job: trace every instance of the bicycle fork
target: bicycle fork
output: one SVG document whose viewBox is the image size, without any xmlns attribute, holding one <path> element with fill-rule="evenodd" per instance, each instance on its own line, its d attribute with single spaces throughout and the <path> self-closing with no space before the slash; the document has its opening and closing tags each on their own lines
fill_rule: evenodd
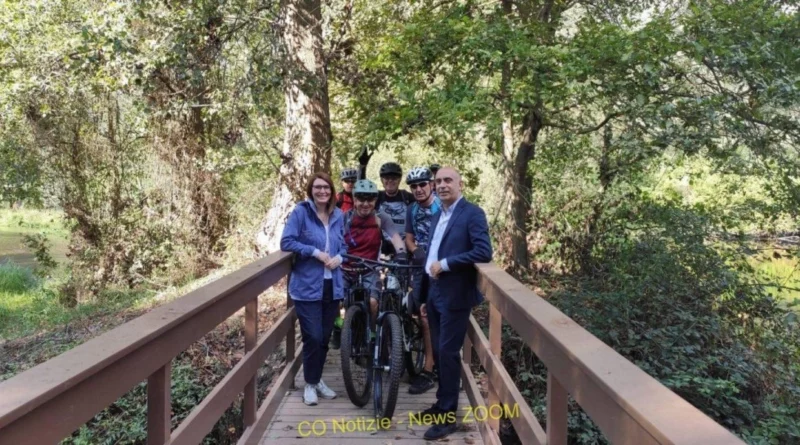
<svg viewBox="0 0 800 445">
<path fill-rule="evenodd" d="M 381 313 L 376 322 L 376 333 L 374 341 L 376 342 L 374 349 L 373 347 L 374 352 L 373 363 L 373 369 L 378 370 L 385 372 L 389 372 L 391 367 L 389 363 L 381 365 L 380 359 L 382 350 L 383 342 L 382 343 L 383 331 L 382 323 L 384 316 L 388 313 Z"/>
</svg>

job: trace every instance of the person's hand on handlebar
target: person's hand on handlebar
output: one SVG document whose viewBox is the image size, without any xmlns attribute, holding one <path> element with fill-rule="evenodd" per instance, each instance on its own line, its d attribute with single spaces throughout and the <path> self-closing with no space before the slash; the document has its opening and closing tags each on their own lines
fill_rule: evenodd
<svg viewBox="0 0 800 445">
<path fill-rule="evenodd" d="M 408 262 L 408 256 L 407 252 L 403 251 L 399 252 L 395 255 L 395 262 L 399 264 L 407 264 Z"/>
</svg>

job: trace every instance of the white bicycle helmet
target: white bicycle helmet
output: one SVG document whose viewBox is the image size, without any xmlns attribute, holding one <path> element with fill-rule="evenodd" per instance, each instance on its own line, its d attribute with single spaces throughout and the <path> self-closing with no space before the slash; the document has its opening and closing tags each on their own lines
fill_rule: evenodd
<svg viewBox="0 0 800 445">
<path fill-rule="evenodd" d="M 358 169 L 354 168 L 346 168 L 341 171 L 341 175 L 340 176 L 342 181 L 346 181 L 351 180 L 355 181 L 358 177 Z"/>
<path fill-rule="evenodd" d="M 409 172 L 406 178 L 406 183 L 410 185 L 413 184 L 423 182 L 429 182 L 433 180 L 433 174 L 429 168 L 425 167 L 413 167 Z"/>
</svg>

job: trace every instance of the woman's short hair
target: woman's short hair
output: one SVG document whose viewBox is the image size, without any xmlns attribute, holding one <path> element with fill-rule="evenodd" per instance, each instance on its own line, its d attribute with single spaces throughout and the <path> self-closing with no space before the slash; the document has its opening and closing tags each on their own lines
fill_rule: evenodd
<svg viewBox="0 0 800 445">
<path fill-rule="evenodd" d="M 336 193 L 334 184 L 330 177 L 327 173 L 321 172 L 315 172 L 310 178 L 308 182 L 306 187 L 307 197 L 313 201 L 313 185 L 316 179 L 321 179 L 327 183 L 330 188 L 331 196 L 326 206 L 326 210 L 329 214 L 333 213 L 334 209 L 336 206 Z"/>
</svg>

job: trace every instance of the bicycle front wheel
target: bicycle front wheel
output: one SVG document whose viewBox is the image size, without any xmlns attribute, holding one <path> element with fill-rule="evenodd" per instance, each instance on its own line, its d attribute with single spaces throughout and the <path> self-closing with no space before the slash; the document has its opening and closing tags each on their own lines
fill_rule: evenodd
<svg viewBox="0 0 800 445">
<path fill-rule="evenodd" d="M 403 339 L 402 326 L 398 314 L 389 313 L 384 315 L 377 337 L 378 357 L 377 366 L 374 373 L 373 394 L 376 419 L 392 418 L 396 405 L 400 380 L 403 370 Z"/>
<path fill-rule="evenodd" d="M 425 363 L 425 345 L 421 320 L 413 318 L 409 314 L 406 318 L 403 324 L 404 330 L 404 356 L 405 368 L 408 372 L 411 378 L 418 376 L 423 370 Z"/>
<path fill-rule="evenodd" d="M 349 307 L 346 313 L 341 334 L 341 363 L 344 383 L 348 396 L 352 403 L 359 407 L 366 405 L 369 399 L 370 386 L 372 379 L 372 357 L 370 352 L 368 335 L 367 314 L 361 305 L 354 305 Z"/>
</svg>

